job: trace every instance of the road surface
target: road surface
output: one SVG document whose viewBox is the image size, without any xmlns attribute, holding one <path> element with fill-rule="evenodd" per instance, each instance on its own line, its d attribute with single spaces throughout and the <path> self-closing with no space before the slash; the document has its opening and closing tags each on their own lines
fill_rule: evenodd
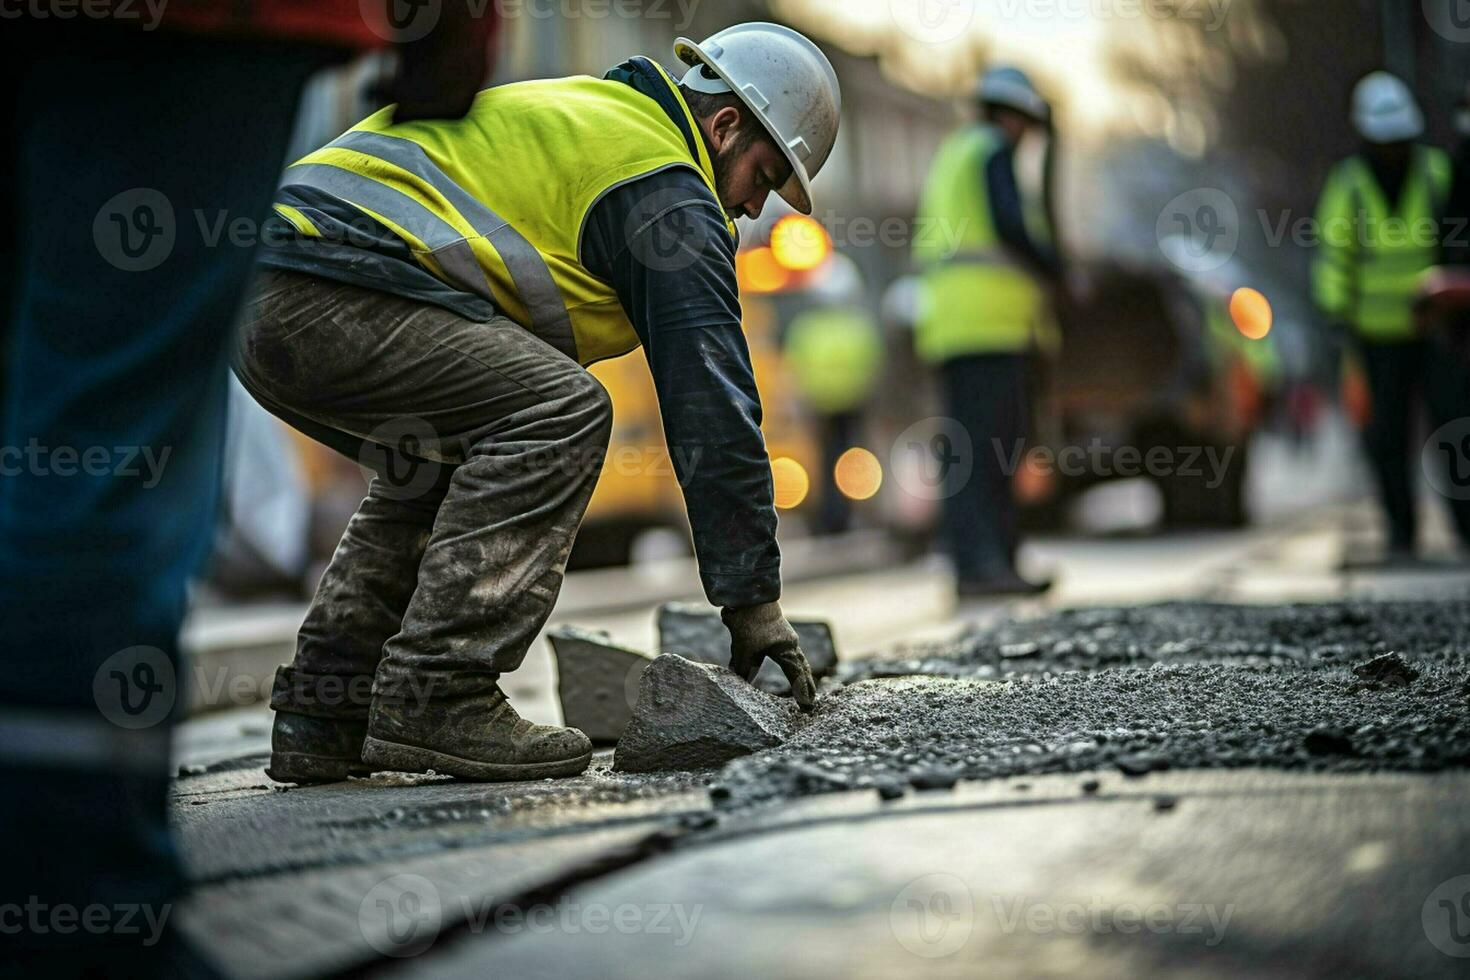
<svg viewBox="0 0 1470 980">
<path fill-rule="evenodd" d="M 1468 681 L 1461 648 L 1435 634 L 1437 618 L 1407 640 L 1425 658 L 1420 679 L 1403 690 L 1348 694 L 1351 664 L 1320 661 L 1335 637 L 1304 641 L 1306 665 L 1255 663 L 1245 647 L 1209 663 L 1216 642 L 1158 670 L 1133 663 L 1098 663 L 1006 683 L 973 668 L 986 647 L 951 643 L 958 634 L 1083 606 L 1165 600 L 1252 603 L 1410 598 L 1456 618 L 1470 596 L 1470 573 L 1446 562 L 1398 572 L 1352 568 L 1368 523 L 1363 509 L 1347 506 L 1240 533 L 1038 542 L 1025 561 L 1060 574 L 1060 588 L 1044 602 L 953 606 L 944 569 L 929 562 L 815 578 L 787 589 L 789 612 L 832 618 L 846 659 L 877 653 L 887 665 L 950 652 L 953 676 L 877 677 L 836 692 L 812 722 L 812 739 L 732 763 L 724 773 L 614 774 L 604 753 L 579 780 L 493 786 L 397 775 L 300 790 L 274 787 L 263 775 L 270 714 L 258 706 L 204 715 L 183 726 L 173 810 L 196 892 L 179 909 L 180 922 L 236 977 L 368 972 L 408 976 L 715 975 L 1138 975 L 1461 975 L 1470 946 L 1470 773 L 1451 757 L 1409 773 L 1416 748 L 1460 745 Z M 1306 711 L 1294 701 L 1253 705 L 1252 683 L 1324 712 L 1347 702 L 1381 712 L 1383 736 L 1355 715 L 1352 735 L 1364 752 L 1324 760 L 1300 748 L 1320 718 L 1282 718 L 1281 730 L 1245 740 L 1263 751 L 1224 766 L 1212 732 L 1257 732 L 1258 714 Z M 556 720 L 552 664 L 541 646 L 505 686 L 528 716 Z M 630 646 L 652 649 L 652 609 L 579 613 L 577 620 Z M 924 766 L 948 767 L 955 785 L 884 800 L 871 786 L 875 773 L 902 782 Z M 1136 628 L 1065 613 L 1053 621 L 1088 643 Z M 876 698 L 937 722 L 933 731 L 896 728 L 868 703 Z M 1147 752 L 1188 763 L 1127 777 L 1121 758 Z M 1087 714 L 1098 695 L 1119 700 L 1112 729 Z M 1140 628 L 1140 646 L 1156 651 L 1168 643 Z M 1130 717 L 1129 685 L 1147 695 Z M 1382 638 L 1343 654 L 1354 662 Z M 1202 671 L 1203 692 L 1179 672 Z M 1050 636 L 1044 657 L 1069 648 Z"/>
</svg>

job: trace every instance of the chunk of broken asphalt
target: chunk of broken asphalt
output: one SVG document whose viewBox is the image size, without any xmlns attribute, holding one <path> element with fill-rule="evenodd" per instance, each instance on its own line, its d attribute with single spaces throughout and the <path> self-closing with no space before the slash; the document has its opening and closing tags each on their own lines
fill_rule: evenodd
<svg viewBox="0 0 1470 980">
<path fill-rule="evenodd" d="M 875 783 L 875 788 L 880 798 L 885 801 L 897 800 L 905 795 L 906 787 L 904 783 L 893 780 L 883 780 Z"/>
<path fill-rule="evenodd" d="M 1348 755 L 1355 755 L 1355 749 L 1349 736 L 1343 729 L 1334 727 L 1321 727 L 1309 732 L 1302 743 L 1309 753 L 1315 756 Z"/>
<path fill-rule="evenodd" d="M 781 744 L 797 729 L 799 713 L 794 702 L 759 691 L 722 666 L 698 663 L 667 653 L 653 660 L 642 673 L 636 706 L 614 754 L 614 770 L 629 772 L 702 769 L 720 766 L 729 760 Z"/>
<path fill-rule="evenodd" d="M 730 636 L 717 611 L 707 606 L 684 603 L 666 603 L 658 609 L 657 622 L 661 653 L 674 653 L 696 662 L 728 666 L 730 661 Z M 792 623 L 815 679 L 819 680 L 835 672 L 837 660 L 835 644 L 829 624 L 823 621 L 792 619 Z M 767 661 L 762 666 L 754 683 L 763 690 L 782 695 L 790 693 L 789 683 L 775 663 Z"/>
<path fill-rule="evenodd" d="M 1406 686 L 1419 677 L 1419 672 L 1407 663 L 1402 656 L 1396 653 L 1387 653 L 1352 668 L 1353 673 L 1363 682 L 1358 687 L 1365 689 L 1390 688 Z"/>
<path fill-rule="evenodd" d="M 582 730 L 596 744 L 612 744 L 618 740 L 630 719 L 641 676 L 651 660 L 641 653 L 611 644 L 607 635 L 569 626 L 558 626 L 548 632 L 557 666 L 558 690 L 565 725 Z"/>
<path fill-rule="evenodd" d="M 925 791 L 948 790 L 953 789 L 961 775 L 958 770 L 940 767 L 929 767 L 915 770 L 909 774 L 909 782 L 916 790 Z"/>
<path fill-rule="evenodd" d="M 1117 768 L 1127 777 L 1136 778 L 1144 776 L 1151 772 L 1169 769 L 1169 761 L 1163 757 L 1146 754 L 1136 754 L 1119 757 L 1116 761 Z"/>
</svg>

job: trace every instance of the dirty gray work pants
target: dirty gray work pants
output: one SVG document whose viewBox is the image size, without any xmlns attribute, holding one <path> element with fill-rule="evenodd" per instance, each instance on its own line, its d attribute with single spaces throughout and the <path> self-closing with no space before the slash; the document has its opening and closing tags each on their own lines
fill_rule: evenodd
<svg viewBox="0 0 1470 980">
<path fill-rule="evenodd" d="M 367 712 L 369 677 L 373 694 L 463 697 L 489 692 L 502 672 L 516 669 L 555 604 L 570 549 L 596 482 L 610 437 L 611 405 L 607 391 L 580 365 L 507 318 L 473 323 L 439 307 L 294 272 L 264 271 L 239 337 L 235 368 L 243 384 L 268 410 L 312 437 L 353 458 L 377 474 L 330 562 L 300 632 L 288 697 L 306 713 L 356 717 Z"/>
</svg>

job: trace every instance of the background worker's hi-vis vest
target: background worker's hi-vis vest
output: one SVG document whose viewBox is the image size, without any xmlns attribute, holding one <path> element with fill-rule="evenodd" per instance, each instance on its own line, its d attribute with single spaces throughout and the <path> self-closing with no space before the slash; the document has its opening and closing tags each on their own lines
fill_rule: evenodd
<svg viewBox="0 0 1470 980">
<path fill-rule="evenodd" d="M 504 314 L 584 365 L 632 351 L 640 342 L 613 289 L 581 266 L 579 245 L 585 220 L 597 200 L 621 184 L 679 165 L 699 172 L 717 201 L 713 167 L 696 121 L 667 73 L 661 72 L 683 111 L 698 154 L 697 160 L 679 127 L 657 102 L 623 83 L 584 77 L 518 83 L 481 91 L 468 115 L 460 120 L 392 124 L 390 108 L 379 112 L 286 170 L 285 183 L 315 189 L 368 215 L 404 240 L 418 264 L 451 287 L 488 299 Z M 276 211 L 303 235 L 320 235 L 310 209 L 278 205 Z"/>
<path fill-rule="evenodd" d="M 1416 145 L 1396 210 L 1392 208 L 1366 160 L 1359 156 L 1348 157 L 1333 168 L 1324 187 L 1316 216 L 1320 237 L 1311 271 L 1315 303 L 1326 316 L 1350 324 L 1362 339 L 1375 342 L 1408 341 L 1415 336 L 1413 300 L 1424 275 L 1439 262 L 1439 217 L 1450 188 L 1451 164 L 1443 150 Z"/>
<path fill-rule="evenodd" d="M 985 175 L 989 159 L 1004 148 L 1003 135 L 991 125 L 969 126 L 951 135 L 937 152 L 920 203 L 912 256 L 923 269 L 921 297 L 916 325 L 916 350 L 925 361 L 938 362 L 969 354 L 1025 351 L 1035 342 L 1046 315 L 1043 290 L 1034 277 L 1007 253 L 996 233 Z M 1038 242 L 1050 242 L 1051 235 L 1044 217 L 1034 203 L 1025 209 L 1028 233 Z"/>
</svg>

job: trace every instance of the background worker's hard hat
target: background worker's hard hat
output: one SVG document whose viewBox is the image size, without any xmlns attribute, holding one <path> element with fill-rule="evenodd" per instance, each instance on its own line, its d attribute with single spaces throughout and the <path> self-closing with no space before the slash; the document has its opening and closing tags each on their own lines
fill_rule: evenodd
<svg viewBox="0 0 1470 980">
<path fill-rule="evenodd" d="M 1377 71 L 1366 76 L 1357 85 L 1353 94 L 1352 118 L 1355 128 L 1364 139 L 1372 143 L 1384 144 L 1416 139 L 1424 134 L 1424 118 L 1407 84 L 1395 75 L 1384 71 Z"/>
<path fill-rule="evenodd" d="M 1014 109 L 1040 122 L 1048 122 L 1051 111 L 1049 105 L 1026 74 L 1018 68 L 1007 66 L 991 68 L 981 78 L 976 90 L 976 97 L 981 103 L 993 104 Z"/>
<path fill-rule="evenodd" d="M 807 215 L 813 211 L 811 183 L 830 155 L 837 136 L 841 106 L 840 86 L 832 64 L 815 44 L 800 33 L 780 25 L 765 23 L 747 23 L 728 28 L 699 43 L 683 37 L 675 41 L 675 56 L 692 67 L 681 83 L 693 90 L 708 94 L 735 93 L 783 150 L 793 169 L 792 177 L 777 192 L 790 206 Z M 711 79 L 702 69 L 706 65 L 717 76 Z"/>
</svg>

